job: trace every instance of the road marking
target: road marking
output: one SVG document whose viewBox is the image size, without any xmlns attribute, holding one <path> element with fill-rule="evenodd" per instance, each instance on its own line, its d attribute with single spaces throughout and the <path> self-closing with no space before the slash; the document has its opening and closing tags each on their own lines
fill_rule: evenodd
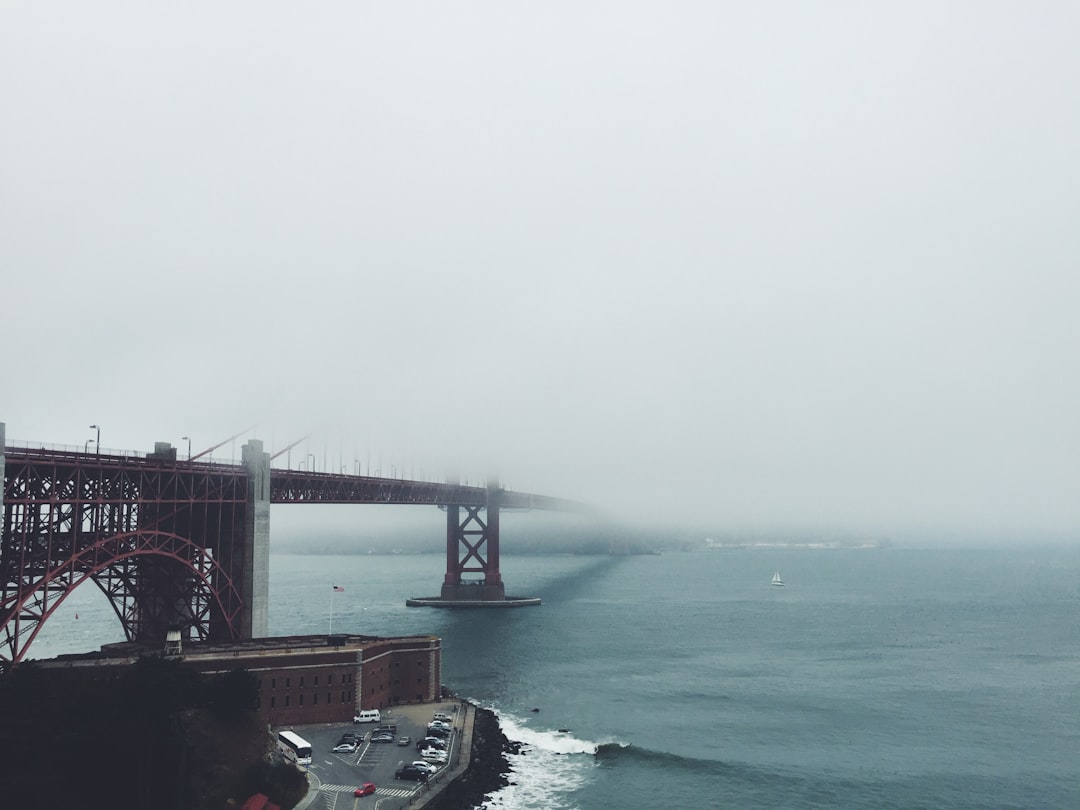
<svg viewBox="0 0 1080 810">
<path fill-rule="evenodd" d="M 377 788 L 375 794 L 379 796 L 394 797 L 405 797 L 410 795 L 417 789 L 385 788 Z M 354 792 L 359 785 L 356 784 L 352 785 L 321 785 L 319 790 L 334 793 Z"/>
<path fill-rule="evenodd" d="M 415 791 L 415 789 L 409 790 L 394 788 L 378 788 L 376 791 L 376 795 L 392 797 L 404 797 L 412 795 Z"/>
</svg>

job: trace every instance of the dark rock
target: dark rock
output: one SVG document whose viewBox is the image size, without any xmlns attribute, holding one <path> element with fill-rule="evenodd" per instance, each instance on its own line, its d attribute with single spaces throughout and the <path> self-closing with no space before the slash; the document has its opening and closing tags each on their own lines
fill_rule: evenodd
<svg viewBox="0 0 1080 810">
<path fill-rule="evenodd" d="M 480 807 L 487 795 L 512 783 L 507 776 L 511 769 L 505 753 L 520 753 L 521 744 L 508 740 L 500 728 L 495 714 L 489 710 L 476 708 L 469 767 L 463 775 L 451 783 L 427 806 L 427 810 L 463 810 Z"/>
</svg>

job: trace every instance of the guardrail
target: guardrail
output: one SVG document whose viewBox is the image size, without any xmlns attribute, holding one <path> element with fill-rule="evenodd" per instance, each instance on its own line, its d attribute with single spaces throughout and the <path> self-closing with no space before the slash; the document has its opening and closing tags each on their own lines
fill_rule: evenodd
<svg viewBox="0 0 1080 810">
<path fill-rule="evenodd" d="M 452 760 L 449 767 L 440 770 L 433 779 L 429 779 L 409 800 L 404 806 L 404 810 L 418 810 L 437 797 L 444 787 L 461 777 L 469 767 L 472 743 L 472 722 L 475 718 L 475 708 L 465 700 L 459 700 L 462 708 L 460 733 L 455 735 L 456 745 L 453 745 Z"/>
</svg>

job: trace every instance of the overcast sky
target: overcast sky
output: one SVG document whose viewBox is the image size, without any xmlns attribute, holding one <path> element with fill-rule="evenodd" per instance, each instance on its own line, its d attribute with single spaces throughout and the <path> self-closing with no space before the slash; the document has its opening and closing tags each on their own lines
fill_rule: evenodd
<svg viewBox="0 0 1080 810">
<path fill-rule="evenodd" d="M 1074 3 L 914 2 L 74 2 L 8 0 L 0 8 L 0 252 L 2 332 L 0 415 L 10 440 L 84 446 L 100 423 L 102 449 L 150 450 L 156 440 L 199 451 L 253 425 L 272 453 L 314 430 L 290 460 L 428 476 L 497 474 L 511 488 L 592 501 L 635 521 L 695 520 L 718 527 L 901 534 L 914 531 L 1080 536 L 1080 317 L 1080 6 Z"/>
</svg>

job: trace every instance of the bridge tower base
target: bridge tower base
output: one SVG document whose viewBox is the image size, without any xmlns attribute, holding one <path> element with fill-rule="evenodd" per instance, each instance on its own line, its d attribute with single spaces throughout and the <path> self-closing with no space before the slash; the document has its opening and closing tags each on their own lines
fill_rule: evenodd
<svg viewBox="0 0 1080 810">
<path fill-rule="evenodd" d="M 513 607 L 541 605 L 540 597 L 507 597 L 499 569 L 499 488 L 493 483 L 488 486 L 486 506 L 446 506 L 447 517 L 446 572 L 439 597 L 419 597 L 406 600 L 406 605 L 414 607 Z"/>
</svg>

